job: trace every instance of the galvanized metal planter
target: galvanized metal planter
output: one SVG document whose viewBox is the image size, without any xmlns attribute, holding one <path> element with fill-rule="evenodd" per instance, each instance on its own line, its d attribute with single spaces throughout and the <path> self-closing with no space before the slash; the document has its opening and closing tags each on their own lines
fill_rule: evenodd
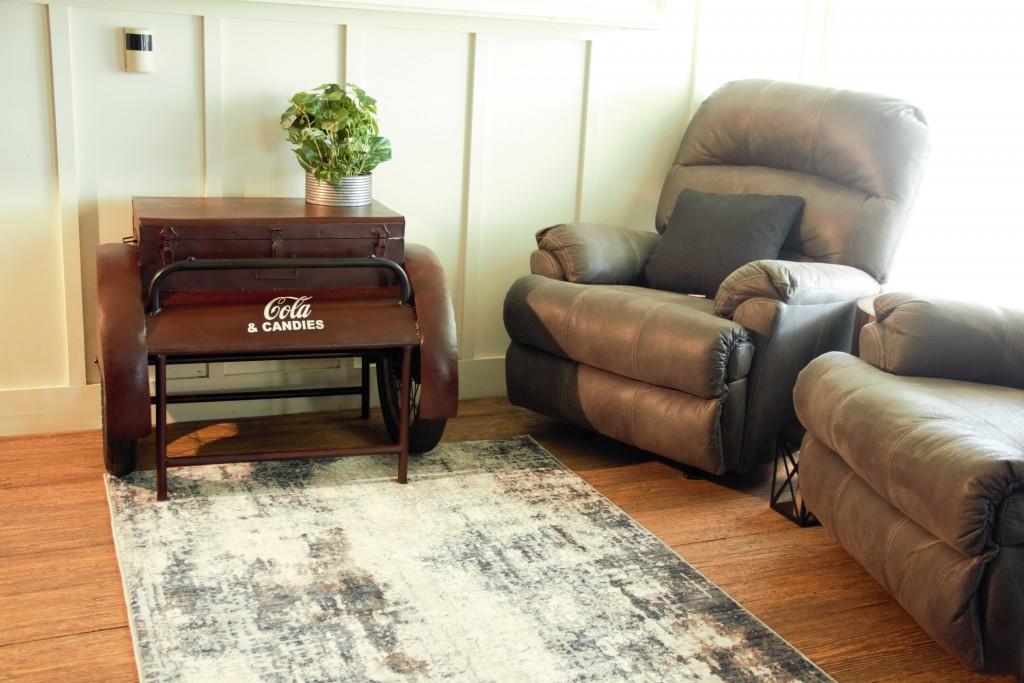
<svg viewBox="0 0 1024 683">
<path fill-rule="evenodd" d="M 367 174 L 356 176 L 346 176 L 337 184 L 318 181 L 312 174 L 306 173 L 305 195 L 307 203 L 332 206 L 361 206 L 370 204 L 372 200 L 372 174 Z"/>
</svg>

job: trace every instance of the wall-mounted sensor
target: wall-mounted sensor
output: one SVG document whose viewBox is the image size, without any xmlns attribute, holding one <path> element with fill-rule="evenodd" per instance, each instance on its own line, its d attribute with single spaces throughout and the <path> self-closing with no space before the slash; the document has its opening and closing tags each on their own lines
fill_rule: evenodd
<svg viewBox="0 0 1024 683">
<path fill-rule="evenodd" d="M 125 68 L 127 72 L 148 73 L 154 71 L 153 35 L 151 29 L 125 28 L 124 33 Z"/>
</svg>

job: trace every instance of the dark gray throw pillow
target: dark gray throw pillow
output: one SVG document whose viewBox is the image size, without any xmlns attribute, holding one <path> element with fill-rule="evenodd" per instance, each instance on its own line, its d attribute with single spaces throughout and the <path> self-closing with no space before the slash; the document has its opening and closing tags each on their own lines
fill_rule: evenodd
<svg viewBox="0 0 1024 683">
<path fill-rule="evenodd" d="M 804 204 L 802 197 L 752 194 L 713 194 L 684 189 L 678 197 L 675 207 L 662 238 L 645 265 L 644 272 L 650 286 L 658 289 L 714 297 L 722 281 L 738 268 L 750 262 L 763 259 L 776 259 L 791 228 L 799 220 Z"/>
</svg>

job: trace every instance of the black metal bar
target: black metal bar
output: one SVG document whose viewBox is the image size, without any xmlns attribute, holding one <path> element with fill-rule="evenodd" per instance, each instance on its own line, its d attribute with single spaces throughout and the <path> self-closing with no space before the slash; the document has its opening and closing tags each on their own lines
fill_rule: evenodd
<svg viewBox="0 0 1024 683">
<path fill-rule="evenodd" d="M 300 459 L 311 459 L 354 456 L 359 455 L 390 455 L 399 454 L 399 447 L 396 443 L 383 446 L 359 446 L 336 449 L 327 449 L 292 451 L 284 451 L 256 453 L 180 456 L 167 459 L 167 466 L 173 467 L 250 462 L 261 462 Z"/>
<path fill-rule="evenodd" d="M 156 402 L 156 428 L 155 441 L 156 477 L 157 501 L 165 501 L 167 497 L 167 460 L 166 449 L 167 397 L 166 356 L 160 355 L 157 359 L 155 378 Z"/>
<path fill-rule="evenodd" d="M 410 398 L 411 380 L 411 348 L 407 346 L 402 349 L 400 398 L 399 441 L 399 465 L 397 482 L 403 484 L 407 483 L 407 476 L 409 449 Z"/>
<path fill-rule="evenodd" d="M 816 526 L 820 524 L 813 514 L 807 508 L 799 489 L 799 468 L 798 451 L 790 447 L 785 437 L 780 433 L 777 439 L 775 457 L 773 463 L 773 470 L 769 504 L 770 508 L 791 521 L 801 527 Z M 778 469 L 781 462 L 785 475 L 780 481 Z M 789 492 L 789 500 L 783 500 L 783 494 Z"/>
<path fill-rule="evenodd" d="M 361 403 L 361 419 L 368 419 L 370 414 L 370 371 L 369 367 L 370 363 L 370 356 L 362 356 L 361 359 L 360 387 Z"/>
<path fill-rule="evenodd" d="M 361 395 L 363 391 L 361 386 L 350 386 L 346 387 L 319 387 L 284 389 L 267 389 L 231 392 L 205 392 L 170 394 L 166 395 L 166 403 L 171 404 L 188 404 L 195 403 L 271 399 L 278 399 L 348 395 Z M 156 403 L 157 397 L 153 396 L 150 403 Z"/>
<path fill-rule="evenodd" d="M 404 270 L 399 264 L 389 259 L 376 257 L 342 258 L 247 258 L 197 259 L 193 258 L 172 263 L 162 268 L 154 274 L 149 284 L 148 295 L 149 302 L 148 309 L 150 315 L 156 315 L 160 312 L 159 299 L 160 286 L 166 278 L 178 272 L 204 270 L 266 269 L 283 268 L 291 269 L 302 268 L 378 268 L 390 270 L 398 277 L 402 292 L 401 303 L 408 304 L 411 297 L 411 286 Z"/>
<path fill-rule="evenodd" d="M 210 355 L 178 355 L 167 359 L 167 365 L 186 364 L 196 364 L 218 362 L 236 362 L 282 360 L 339 358 L 358 357 L 363 353 L 359 351 L 314 351 L 310 352 L 296 351 L 278 352 L 249 353 Z M 151 356 L 149 361 L 155 363 L 155 356 Z"/>
</svg>

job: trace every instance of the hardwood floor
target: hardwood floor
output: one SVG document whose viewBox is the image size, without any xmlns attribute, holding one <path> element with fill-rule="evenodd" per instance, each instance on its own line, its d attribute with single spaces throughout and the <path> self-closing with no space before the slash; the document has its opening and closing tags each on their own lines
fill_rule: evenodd
<svg viewBox="0 0 1024 683">
<path fill-rule="evenodd" d="M 460 416 L 449 423 L 445 440 L 485 439 L 529 433 L 565 463 L 839 681 L 946 681 L 1001 680 L 973 675 L 935 645 L 913 621 L 821 528 L 799 529 L 767 508 L 768 468 L 744 476 L 709 479 L 687 478 L 679 468 L 645 453 L 510 406 L 502 398 L 462 402 Z M 104 491 L 99 432 L 0 438 L 0 681 L 131 681 L 136 672 Z M 172 454 L 352 444 L 381 438 L 380 421 L 339 420 L 338 415 L 321 413 L 203 424 L 171 425 Z M 140 450 L 151 453 L 151 443 L 142 443 Z"/>
</svg>

